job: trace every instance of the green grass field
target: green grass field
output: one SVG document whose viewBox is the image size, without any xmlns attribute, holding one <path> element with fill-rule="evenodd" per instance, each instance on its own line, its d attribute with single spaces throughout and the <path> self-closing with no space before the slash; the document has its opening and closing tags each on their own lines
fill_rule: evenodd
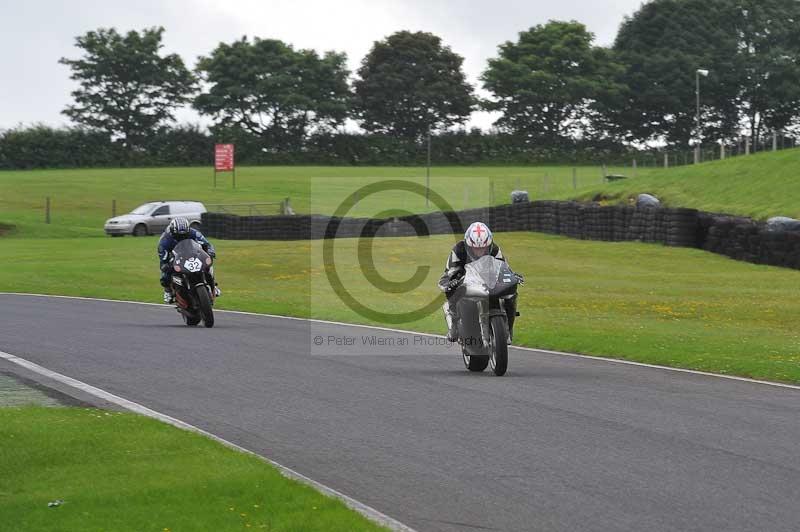
<svg viewBox="0 0 800 532">
<path fill-rule="evenodd" d="M 644 192 L 653 193 L 671 206 L 689 207 L 714 212 L 722 212 L 749 216 L 758 219 L 781 215 L 800 218 L 800 148 L 730 158 L 725 160 L 669 169 L 648 169 L 647 173 L 640 172 L 640 177 L 582 190 L 576 196 L 582 199 L 591 199 L 599 193 L 615 201 L 627 201 L 628 197 Z"/>
<path fill-rule="evenodd" d="M 118 532 L 225 531 L 241 530 L 324 531 L 382 530 L 338 501 L 324 496 L 311 488 L 285 478 L 275 468 L 253 456 L 235 452 L 207 438 L 137 415 L 88 409 L 26 407 L 0 409 L 0 530 L 33 532 L 111 530 Z M 47 506 L 57 500 L 64 501 L 58 507 Z"/>
<path fill-rule="evenodd" d="M 230 175 L 219 175 L 217 188 L 212 187 L 212 170 L 206 168 L 114 169 L 22 171 L 0 172 L 0 223 L 17 227 L 7 237 L 69 237 L 102 236 L 103 222 L 112 215 L 112 201 L 117 200 L 117 213 L 122 214 L 147 201 L 170 199 L 188 199 L 202 201 L 207 204 L 236 204 L 280 201 L 289 196 L 292 207 L 299 213 L 332 214 L 343 200 L 354 191 L 366 184 L 389 179 L 411 180 L 420 184 L 425 184 L 425 168 L 359 167 L 242 167 L 237 170 L 237 189 L 232 189 Z M 533 199 L 569 197 L 578 190 L 597 185 L 603 180 L 601 167 L 578 167 L 574 183 L 571 167 L 435 167 L 431 174 L 431 189 L 443 196 L 453 209 L 488 206 L 492 195 L 496 204 L 510 202 L 510 191 L 516 188 L 527 189 Z M 426 205 L 424 197 L 386 192 L 361 201 L 351 216 L 371 216 L 390 208 L 400 208 L 413 212 L 438 210 L 434 204 Z M 51 225 L 44 224 L 46 197 L 51 197 Z M 278 207 L 262 207 L 262 214 L 276 214 Z M 239 209 L 240 213 L 248 214 L 248 209 Z"/>
<path fill-rule="evenodd" d="M 800 300 L 792 287 L 800 283 L 800 272 L 733 261 L 700 251 L 642 244 L 589 242 L 531 233 L 507 233 L 495 237 L 512 263 L 528 280 L 522 290 L 516 344 L 800 384 L 800 339 L 795 318 L 800 312 Z M 20 522 L 23 530 L 113 529 L 118 530 L 226 530 L 230 529 L 361 530 L 371 526 L 338 503 L 282 478 L 258 460 L 225 450 L 202 438 L 132 416 L 78 410 L 0 409 L 0 524 Z M 5 258 L 0 264 L 0 290 L 160 302 L 155 238 L 102 238 L 102 223 L 111 213 L 111 201 L 116 199 L 119 214 L 147 201 L 161 199 L 197 199 L 210 204 L 276 201 L 288 196 L 297 212 L 332 213 L 345 197 L 361 186 L 381 180 L 402 178 L 425 183 L 422 168 L 290 168 L 240 168 L 235 191 L 221 181 L 213 190 L 209 169 L 149 169 L 0 172 L 0 234 Z M 218 241 L 217 275 L 224 292 L 217 308 L 382 325 L 350 310 L 332 290 L 325 273 L 335 266 L 353 297 L 381 312 L 411 311 L 442 298 L 434 286 L 455 236 L 374 239 L 374 272 L 396 282 L 410 278 L 417 267 L 428 268 L 422 284 L 404 294 L 388 294 L 369 286 L 357 264 L 356 239 L 336 239 L 333 264 L 322 261 L 322 242 Z M 528 189 L 532 199 L 592 198 L 600 193 L 616 202 L 641 192 L 655 193 L 669 204 L 764 217 L 775 214 L 800 215 L 800 149 L 669 170 L 640 169 L 636 178 L 602 186 L 600 168 L 579 168 L 574 183 L 571 168 L 433 168 L 432 187 L 455 209 L 507 202 L 511 189 Z M 386 193 L 363 202 L 349 215 L 370 216 L 388 208 L 419 212 L 436 209 L 419 197 Z M 444 333 L 443 320 L 439 310 L 411 322 L 390 325 L 411 330 Z M 52 197 L 52 225 L 44 224 L 44 197 Z M 46 506 L 54 498 L 67 501 L 57 509 Z M 226 317 L 221 313 L 216 326 L 225 327 Z"/>
<path fill-rule="evenodd" d="M 589 242 L 531 233 L 507 233 L 496 237 L 514 267 L 526 275 L 528 281 L 522 289 L 516 339 L 517 344 L 622 358 L 637 361 L 796 383 L 800 382 L 800 337 L 796 325 L 800 299 L 791 287 L 800 284 L 800 272 L 739 262 L 697 250 L 644 244 Z M 10 239 L 3 242 L 6 259 L 0 266 L 0 290 L 74 295 L 160 302 L 160 290 L 154 250 L 155 238 L 129 239 Z M 219 241 L 218 278 L 225 294 L 218 301 L 218 308 L 386 325 L 362 317 L 344 305 L 329 285 L 321 255 L 321 242 L 268 243 L 249 241 Z M 414 310 L 440 297 L 434 286 L 454 237 L 374 239 L 375 271 L 392 281 L 408 280 L 419 266 L 429 268 L 423 284 L 405 294 L 388 294 L 370 286 L 357 266 L 356 239 L 337 239 L 334 262 L 346 288 L 360 301 L 382 311 L 401 312 Z M 413 322 L 391 326 L 443 334 L 443 319 L 438 309 L 433 314 Z M 225 316 L 220 316 L 217 325 L 225 327 Z"/>
</svg>

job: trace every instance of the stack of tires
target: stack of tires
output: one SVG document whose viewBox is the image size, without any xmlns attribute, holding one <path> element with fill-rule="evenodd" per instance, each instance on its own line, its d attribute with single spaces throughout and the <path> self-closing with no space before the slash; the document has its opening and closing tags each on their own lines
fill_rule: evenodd
<svg viewBox="0 0 800 532">
<path fill-rule="evenodd" d="M 630 222 L 627 228 L 626 237 L 625 239 L 631 241 L 644 241 L 646 228 L 648 223 L 646 213 L 651 209 L 633 209 L 633 212 L 631 213 Z"/>
<path fill-rule="evenodd" d="M 665 227 L 664 244 L 669 246 L 688 247 L 696 247 L 697 243 L 698 217 L 698 213 L 696 209 L 677 208 L 663 209 L 663 222 Z"/>
<path fill-rule="evenodd" d="M 511 231 L 530 231 L 532 227 L 530 220 L 532 205 L 530 202 L 514 203 L 510 206 L 509 215 L 510 222 L 509 229 Z"/>
<path fill-rule="evenodd" d="M 580 238 L 582 233 L 580 225 L 579 205 L 575 202 L 556 202 L 555 225 L 555 233 L 574 238 Z"/>
<path fill-rule="evenodd" d="M 633 215 L 635 209 L 631 206 L 618 206 L 614 207 L 609 207 L 609 209 L 613 209 L 613 215 L 610 223 L 611 225 L 611 241 L 623 241 L 627 240 L 628 228 L 631 223 Z"/>
<path fill-rule="evenodd" d="M 557 217 L 556 208 L 558 202 L 554 201 L 537 201 L 533 203 L 533 215 L 531 220 L 534 227 L 532 230 L 540 232 L 555 234 L 557 230 L 556 215 Z"/>
<path fill-rule="evenodd" d="M 729 256 L 735 253 L 732 235 L 735 227 L 742 224 L 752 223 L 751 219 L 736 217 L 722 215 L 720 216 L 712 216 L 704 244 L 703 249 L 712 252 Z M 702 215 L 701 220 L 704 225 L 708 223 L 708 219 Z"/>
</svg>

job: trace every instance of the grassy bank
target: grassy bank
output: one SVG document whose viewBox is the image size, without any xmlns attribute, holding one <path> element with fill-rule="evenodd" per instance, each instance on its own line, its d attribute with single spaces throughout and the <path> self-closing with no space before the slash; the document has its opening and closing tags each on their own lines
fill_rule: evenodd
<svg viewBox="0 0 800 532">
<path fill-rule="evenodd" d="M 302 213 L 331 214 L 350 193 L 369 183 L 389 179 L 411 180 L 425 185 L 425 168 L 362 167 L 242 167 L 237 170 L 237 189 L 232 189 L 230 175 L 219 175 L 217 189 L 212 186 L 211 168 L 105 169 L 73 170 L 15 171 L 0 172 L 0 224 L 13 224 L 17 228 L 8 236 L 27 237 L 65 237 L 102 236 L 102 223 L 112 215 L 112 200 L 117 200 L 117 213 L 122 214 L 145 202 L 166 199 L 190 199 L 212 204 L 235 204 L 280 201 L 288 196 L 295 211 Z M 582 188 L 599 185 L 602 175 L 600 167 L 579 167 L 573 182 L 572 166 L 558 167 L 436 167 L 431 170 L 431 188 L 445 198 L 449 206 L 455 209 L 484 206 L 490 203 L 508 203 L 512 189 L 520 188 L 528 190 L 532 198 L 567 197 Z M 439 210 L 436 204 L 427 204 L 422 196 L 384 192 L 361 202 L 350 215 L 371 216 L 390 207 L 415 212 Z M 51 198 L 51 225 L 44 224 L 46 196 Z M 277 206 L 258 207 L 263 214 L 276 214 Z M 240 208 L 239 213 L 247 214 L 249 210 Z"/>
<path fill-rule="evenodd" d="M 30 532 L 64 530 L 108 530 L 133 532 L 263 530 L 382 530 L 336 500 L 323 496 L 311 488 L 285 478 L 274 468 L 255 457 L 233 451 L 207 438 L 137 415 L 88 409 L 27 407 L 0 409 L 0 529 Z M 63 501 L 57 506 L 47 506 L 54 501 Z"/>
<path fill-rule="evenodd" d="M 622 358 L 659 364 L 796 383 L 800 382 L 800 338 L 794 317 L 800 313 L 800 301 L 794 288 L 800 281 L 800 272 L 739 262 L 697 250 L 641 244 L 589 242 L 531 233 L 510 233 L 495 236 L 515 267 L 526 274 L 528 282 L 522 290 L 517 344 Z M 158 301 L 160 296 L 153 238 L 141 239 L 5 239 L 6 260 L 0 264 L 0 290 Z M 322 261 L 320 242 L 267 243 L 244 241 L 219 241 L 218 275 L 225 295 L 217 303 L 223 308 L 385 325 L 362 317 L 342 303 L 329 284 Z M 347 289 L 360 301 L 382 311 L 398 312 L 415 310 L 436 298 L 435 282 L 454 237 L 374 239 L 375 271 L 394 282 L 410 278 L 418 267 L 429 268 L 423 284 L 403 294 L 387 294 L 369 285 L 357 264 L 356 239 L 337 239 L 334 263 Z M 439 311 L 399 327 L 438 333 L 444 332 Z"/>
<path fill-rule="evenodd" d="M 591 199 L 599 193 L 615 201 L 626 201 L 628 197 L 644 192 L 653 193 L 671 206 L 689 207 L 714 212 L 722 212 L 744 215 L 759 219 L 781 215 L 800 218 L 800 148 L 730 158 L 726 160 L 669 169 L 653 169 L 639 177 L 583 190 L 576 196 L 582 199 Z"/>
</svg>

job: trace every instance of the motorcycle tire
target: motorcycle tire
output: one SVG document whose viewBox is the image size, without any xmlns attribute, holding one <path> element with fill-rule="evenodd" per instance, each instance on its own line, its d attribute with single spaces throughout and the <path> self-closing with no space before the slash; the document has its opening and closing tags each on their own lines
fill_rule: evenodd
<svg viewBox="0 0 800 532">
<path fill-rule="evenodd" d="M 485 370 L 489 363 L 489 356 L 481 356 L 469 355 L 464 347 L 462 347 L 462 356 L 465 366 L 469 371 L 474 372 L 481 372 Z"/>
<path fill-rule="evenodd" d="M 201 320 L 201 318 L 199 315 L 191 317 L 188 316 L 184 314 L 182 314 L 183 319 L 186 325 L 192 327 L 193 327 L 199 324 Z"/>
<path fill-rule="evenodd" d="M 206 328 L 212 328 L 214 325 L 214 318 L 210 295 L 207 288 L 203 285 L 196 287 L 197 298 L 199 306 L 200 314 Z"/>
<path fill-rule="evenodd" d="M 491 318 L 492 340 L 491 346 L 490 365 L 495 375 L 500 376 L 504 375 L 507 371 L 508 359 L 508 343 L 505 316 L 494 316 Z"/>
</svg>

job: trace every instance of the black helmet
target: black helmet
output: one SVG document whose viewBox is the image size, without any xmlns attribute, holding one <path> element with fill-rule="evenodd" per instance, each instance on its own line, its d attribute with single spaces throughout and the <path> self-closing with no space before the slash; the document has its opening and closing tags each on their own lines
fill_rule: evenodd
<svg viewBox="0 0 800 532">
<path fill-rule="evenodd" d="M 177 217 L 172 220 L 169 225 L 168 228 L 169 233 L 177 240 L 181 240 L 187 238 L 190 234 L 190 227 L 189 223 L 187 219 L 183 217 Z"/>
</svg>

